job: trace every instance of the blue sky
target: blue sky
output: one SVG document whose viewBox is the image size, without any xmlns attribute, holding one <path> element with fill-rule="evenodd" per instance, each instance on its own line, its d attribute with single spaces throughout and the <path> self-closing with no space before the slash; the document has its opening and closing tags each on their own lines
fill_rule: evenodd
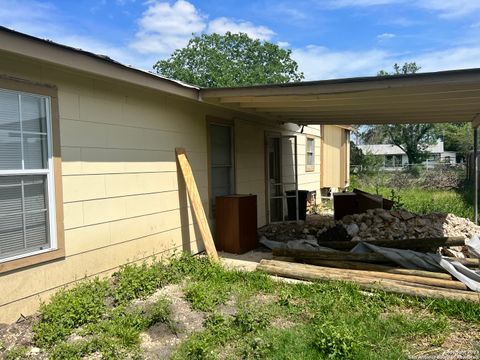
<svg viewBox="0 0 480 360">
<path fill-rule="evenodd" d="M 379 69 L 390 69 L 394 62 L 416 61 L 422 67 L 422 71 L 432 71 L 463 68 L 480 67 L 480 0 L 315 0 L 211 1 L 179 0 L 175 1 L 105 0 L 48 1 L 30 0 L 0 0 L 0 24 L 25 33 L 109 56 L 123 63 L 150 71 L 156 60 L 168 57 L 174 49 L 185 46 L 193 34 L 230 31 L 247 33 L 251 36 L 276 43 L 293 51 L 292 55 L 309 80 L 375 75 Z"/>
</svg>

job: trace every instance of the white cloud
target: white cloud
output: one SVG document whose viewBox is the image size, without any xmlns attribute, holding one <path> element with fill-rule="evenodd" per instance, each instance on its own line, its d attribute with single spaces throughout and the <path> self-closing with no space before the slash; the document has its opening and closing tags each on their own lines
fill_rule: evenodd
<svg viewBox="0 0 480 360">
<path fill-rule="evenodd" d="M 277 45 L 282 48 L 290 48 L 291 44 L 288 42 L 280 41 L 276 43 L 278 44 Z"/>
<path fill-rule="evenodd" d="M 376 38 L 381 41 L 392 39 L 396 37 L 396 35 L 392 33 L 384 33 L 377 35 Z"/>
<path fill-rule="evenodd" d="M 441 17 L 448 18 L 452 18 L 459 17 L 476 13 L 480 10 L 480 0 L 457 0 L 453 1 L 441 0 L 422 0 L 417 2 L 418 6 L 431 11 L 438 12 Z"/>
<path fill-rule="evenodd" d="M 216 18 L 208 22 L 206 16 L 202 15 L 196 7 L 191 3 L 185 0 L 178 0 L 172 4 L 165 2 L 150 2 L 147 9 L 142 15 L 138 22 L 139 26 L 139 30 L 136 34 L 134 39 L 129 46 L 142 54 L 155 54 L 160 57 L 169 55 L 176 49 L 186 46 L 193 34 L 198 34 L 203 32 L 224 34 L 228 31 L 235 33 L 242 32 L 247 34 L 251 37 L 263 40 L 270 40 L 275 34 L 272 30 L 264 26 L 258 26 L 248 21 L 244 21 L 223 17 Z"/>
<path fill-rule="evenodd" d="M 396 35 L 391 33 L 385 33 L 381 34 L 378 34 L 376 37 L 378 41 L 379 44 L 383 44 L 389 42 L 387 41 L 391 40 L 396 37 Z"/>
<path fill-rule="evenodd" d="M 480 46 L 459 46 L 437 51 L 429 51 L 408 56 L 402 56 L 385 51 L 374 49 L 368 49 L 361 51 L 336 51 L 324 47 L 311 45 L 304 48 L 294 49 L 292 53 L 293 58 L 298 62 L 300 70 L 304 72 L 306 80 L 318 80 L 351 77 L 362 76 L 375 76 L 380 69 L 390 70 L 394 63 L 402 64 L 406 62 L 415 62 L 422 67 L 420 71 L 425 72 L 449 70 L 472 68 L 480 68 Z"/>
<path fill-rule="evenodd" d="M 194 5 L 184 0 L 179 0 L 172 4 L 164 2 L 154 2 L 149 5 L 139 21 L 139 30 L 130 46 L 141 53 L 146 53 L 169 54 L 175 49 L 183 47 L 187 44 L 193 33 L 202 32 L 206 27 L 204 16 L 200 14 Z"/>
<path fill-rule="evenodd" d="M 263 26 L 257 26 L 252 23 L 248 21 L 238 21 L 224 17 L 220 17 L 213 20 L 209 22 L 207 32 L 210 33 L 216 33 L 223 34 L 227 32 L 238 33 L 245 33 L 251 37 L 256 39 L 265 40 L 270 40 L 275 34 L 275 32 L 267 27 Z"/>
<path fill-rule="evenodd" d="M 130 65 L 139 68 L 151 71 L 153 64 L 155 64 L 158 59 L 158 57 L 154 55 L 146 55 L 138 56 L 138 53 L 133 53 L 131 50 L 124 46 L 119 46 L 98 40 L 89 36 L 69 35 L 59 35 L 54 38 L 54 41 L 97 54 L 105 55 L 123 64 Z"/>
<path fill-rule="evenodd" d="M 463 46 L 461 47 L 455 47 L 444 50 L 428 52 L 415 56 L 415 58 L 409 61 L 416 61 L 416 63 L 422 66 L 422 72 L 459 69 L 474 68 L 480 68 L 480 46 Z"/>
<path fill-rule="evenodd" d="M 457 0 L 453 1 L 445 0 L 409 0 L 405 1 L 399 0 L 332 0 L 329 4 L 330 6 L 335 8 L 344 7 L 365 7 L 398 4 L 413 6 L 436 13 L 441 17 L 446 18 L 455 18 L 473 14 L 480 11 L 480 0 Z"/>
<path fill-rule="evenodd" d="M 311 45 L 304 48 L 294 49 L 291 56 L 298 62 L 300 70 L 304 72 L 306 80 L 318 80 L 357 76 L 362 75 L 374 75 L 381 69 L 394 64 L 389 59 L 389 55 L 387 52 L 375 49 L 362 51 L 334 51 L 324 47 Z"/>
<path fill-rule="evenodd" d="M 33 0 L 25 0 L 17 1 L 3 0 L 2 5 L 0 8 L 0 24 L 11 29 L 41 38 L 48 39 L 58 43 L 98 54 L 106 55 L 122 63 L 146 69 L 152 69 L 152 66 L 158 58 L 151 56 L 140 55 L 132 51 L 123 45 L 115 44 L 100 40 L 96 37 L 77 34 L 73 32 L 69 20 L 66 20 L 53 5 Z"/>
<path fill-rule="evenodd" d="M 59 31 L 59 26 L 55 24 L 55 19 L 57 16 L 56 8 L 50 4 L 36 1 L 26 0 L 15 1 L 13 0 L 2 0 L 2 3 L 0 7 L 0 24 L 11 29 L 37 36 L 48 36 Z"/>
</svg>

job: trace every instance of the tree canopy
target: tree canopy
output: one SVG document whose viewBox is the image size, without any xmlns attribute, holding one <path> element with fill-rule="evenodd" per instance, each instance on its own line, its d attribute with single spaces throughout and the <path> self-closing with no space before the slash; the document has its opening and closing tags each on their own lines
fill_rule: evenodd
<svg viewBox="0 0 480 360">
<path fill-rule="evenodd" d="M 291 57 L 291 50 L 287 50 L 268 42 L 250 38 L 247 34 L 241 33 L 236 34 L 228 32 L 224 35 L 216 34 L 202 34 L 191 39 L 185 48 L 175 50 L 169 59 L 159 61 L 153 66 L 158 74 L 194 85 L 207 88 L 216 87 L 230 87 L 293 82 L 301 81 L 304 77 L 303 73 L 298 70 L 298 64 Z"/>
<path fill-rule="evenodd" d="M 437 136 L 434 124 L 389 124 L 387 125 L 380 125 L 370 126 L 365 129 L 361 136 L 362 140 L 366 143 L 389 143 L 397 146 L 407 154 L 409 164 L 415 164 L 424 161 L 428 155 L 425 150 L 427 146 L 434 143 Z M 401 66 L 397 64 L 393 64 L 393 71 L 389 72 L 384 70 L 380 70 L 377 75 L 380 76 L 387 76 L 407 74 L 412 74 L 417 72 L 422 68 L 414 62 L 409 63 L 405 63 Z"/>
<path fill-rule="evenodd" d="M 419 66 L 414 62 L 409 62 L 411 63 L 406 62 L 401 66 L 396 63 L 393 66 L 393 70 L 394 71 L 390 72 L 384 70 L 380 70 L 377 74 L 377 76 L 381 76 L 400 75 L 413 74 L 418 72 L 421 68 L 421 66 Z"/>
</svg>

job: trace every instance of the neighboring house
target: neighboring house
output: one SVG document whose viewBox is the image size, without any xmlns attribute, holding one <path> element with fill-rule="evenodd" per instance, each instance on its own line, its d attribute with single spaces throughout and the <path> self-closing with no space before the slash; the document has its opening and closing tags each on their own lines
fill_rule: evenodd
<svg viewBox="0 0 480 360">
<path fill-rule="evenodd" d="M 60 288 L 85 277 L 110 275 L 121 265 L 150 257 L 168 255 L 174 250 L 197 252 L 203 249 L 187 200 L 184 183 L 176 164 L 175 147 L 185 147 L 205 209 L 213 227 L 215 196 L 234 193 L 257 194 L 258 226 L 285 219 L 285 191 L 296 188 L 319 192 L 322 186 L 344 186 L 348 184 L 348 128 L 314 125 L 302 126 L 290 122 L 270 121 L 250 112 L 201 101 L 200 89 L 119 64 L 107 58 L 0 28 L 0 289 L 0 322 L 11 322 L 36 310 L 38 304 Z"/>
<path fill-rule="evenodd" d="M 364 155 L 369 154 L 383 157 L 383 165 L 385 169 L 392 169 L 401 168 L 408 165 L 408 158 L 405 152 L 396 145 L 386 144 L 374 144 L 370 145 L 357 145 Z M 423 163 L 429 167 L 439 162 L 451 164 L 456 164 L 456 152 L 444 151 L 444 141 L 438 140 L 436 144 L 430 145 L 426 149 L 426 151 L 429 155 L 428 159 Z"/>
</svg>

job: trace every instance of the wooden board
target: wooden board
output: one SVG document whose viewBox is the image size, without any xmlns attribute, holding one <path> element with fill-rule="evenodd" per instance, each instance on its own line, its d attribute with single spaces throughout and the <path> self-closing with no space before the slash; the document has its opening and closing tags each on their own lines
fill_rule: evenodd
<svg viewBox="0 0 480 360">
<path fill-rule="evenodd" d="M 456 290 L 398 280 L 388 279 L 364 275 L 354 275 L 343 270 L 335 271 L 330 268 L 323 268 L 318 266 L 284 262 L 285 261 L 267 260 L 263 259 L 257 267 L 257 269 L 273 275 L 303 280 L 308 280 L 312 281 L 319 280 L 336 280 L 354 282 L 358 284 L 361 288 L 372 289 L 379 289 L 384 291 L 404 294 L 421 297 L 443 298 L 459 300 L 466 300 L 476 302 L 480 302 L 480 294 L 470 291 Z"/>
<path fill-rule="evenodd" d="M 191 167 L 186 156 L 185 148 L 175 148 L 177 161 L 181 169 L 184 178 L 192 209 L 196 220 L 198 224 L 203 243 L 208 256 L 212 261 L 218 261 L 218 256 L 210 229 L 204 209 Z"/>
<path fill-rule="evenodd" d="M 307 259 L 332 260 L 341 260 L 352 261 L 389 263 L 391 262 L 388 258 L 381 254 L 373 253 L 355 253 L 339 251 L 334 251 L 308 250 L 289 249 L 283 248 L 277 248 L 272 250 L 273 256 L 282 256 L 291 257 L 304 260 Z"/>
<path fill-rule="evenodd" d="M 382 265 L 373 263 L 367 263 L 351 261 L 343 261 L 337 260 L 333 261 L 329 260 L 308 260 L 308 259 L 304 262 L 309 264 L 327 267 L 346 269 L 357 270 L 363 270 L 374 271 L 397 274 L 422 276 L 447 280 L 452 280 L 452 276 L 448 273 L 434 272 L 424 270 L 408 269 L 389 266 Z"/>
<path fill-rule="evenodd" d="M 350 269 L 344 268 L 340 269 L 336 268 L 322 266 L 315 262 L 319 261 L 312 260 L 315 264 L 308 263 L 312 265 L 317 265 L 318 269 L 325 273 L 340 273 L 344 275 L 352 276 L 352 278 L 359 277 L 365 277 L 365 276 L 374 278 L 398 280 L 407 282 L 444 288 L 449 288 L 459 290 L 469 290 L 462 282 L 450 279 L 442 279 L 429 277 L 418 274 L 406 274 L 392 273 L 383 271 L 359 269 Z"/>
</svg>

